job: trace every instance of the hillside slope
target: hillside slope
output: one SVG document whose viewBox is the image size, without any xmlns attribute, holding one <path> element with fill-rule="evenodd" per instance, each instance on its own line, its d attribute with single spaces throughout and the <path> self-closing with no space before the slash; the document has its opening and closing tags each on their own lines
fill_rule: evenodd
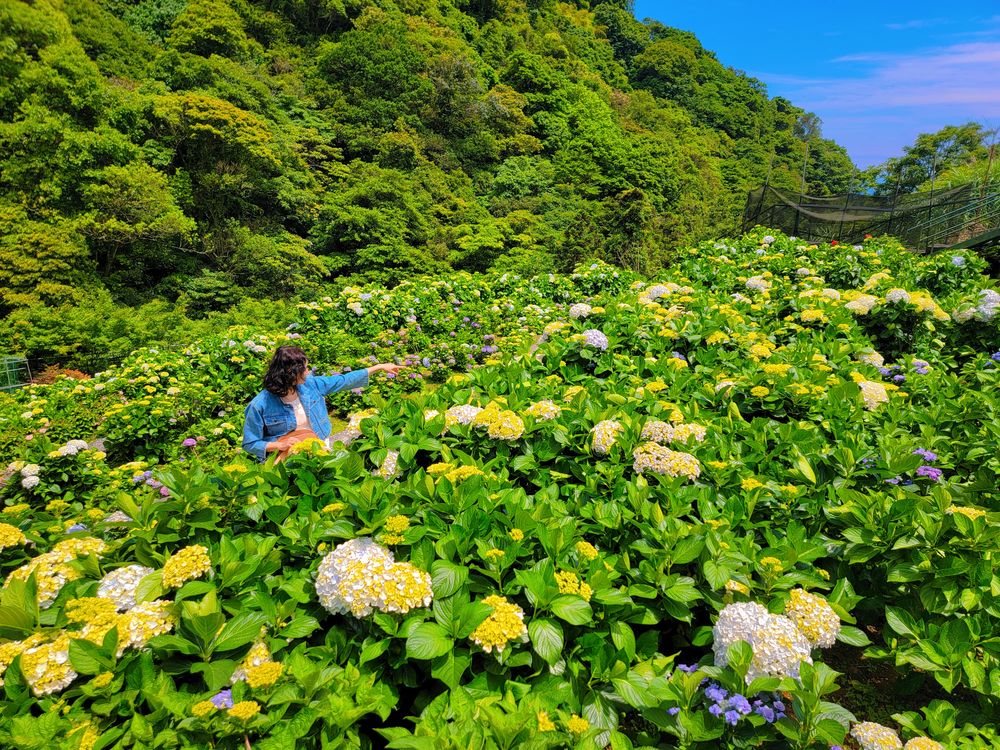
<svg viewBox="0 0 1000 750">
<path fill-rule="evenodd" d="M 798 187 L 807 137 L 810 151 L 809 186 L 812 192 L 841 191 L 853 168 L 843 149 L 817 136 L 816 119 L 781 98 L 769 99 L 761 83 L 725 66 L 692 35 L 655 23 L 639 23 L 623 4 L 528 0 L 260 0 L 43 0 L 4 4 L 0 17 L 0 314 L 27 305 L 80 301 L 91 289 L 108 288 L 119 302 L 136 305 L 154 297 L 193 299 L 208 307 L 224 308 L 242 296 L 277 297 L 306 294 L 319 283 L 359 274 L 390 285 L 409 274 L 459 268 L 565 269 L 592 255 L 641 271 L 664 263 L 669 248 L 734 226 L 747 189 L 769 175 L 772 183 Z"/>
</svg>

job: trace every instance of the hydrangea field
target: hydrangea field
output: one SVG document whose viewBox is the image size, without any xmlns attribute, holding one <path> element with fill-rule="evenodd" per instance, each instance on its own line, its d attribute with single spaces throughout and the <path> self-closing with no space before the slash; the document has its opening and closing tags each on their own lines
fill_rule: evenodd
<svg viewBox="0 0 1000 750">
<path fill-rule="evenodd" d="M 1 499 L 0 746 L 24 748 L 456 748 L 842 748 L 923 750 L 1000 747 L 1000 497 L 997 492 L 1000 364 L 1000 297 L 975 253 L 915 256 L 885 237 L 856 246 L 818 246 L 758 229 L 745 236 L 678 251 L 673 267 L 650 280 L 598 263 L 567 276 L 455 276 L 410 281 L 392 289 L 353 289 L 301 307 L 299 322 L 286 331 L 236 330 L 183 350 L 144 350 L 89 380 L 62 379 L 0 396 Z M 409 370 L 328 400 L 340 439 L 333 450 L 306 443 L 284 464 L 258 464 L 240 451 L 242 413 L 275 346 L 293 340 L 322 374 L 391 359 Z"/>
</svg>

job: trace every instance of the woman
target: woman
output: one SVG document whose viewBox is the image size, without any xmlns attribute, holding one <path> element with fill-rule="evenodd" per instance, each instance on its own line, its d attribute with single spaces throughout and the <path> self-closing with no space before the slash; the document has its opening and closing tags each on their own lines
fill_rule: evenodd
<svg viewBox="0 0 1000 750">
<path fill-rule="evenodd" d="M 324 398 L 328 393 L 364 387 L 368 384 L 369 375 L 379 371 L 396 374 L 402 366 L 385 363 L 339 375 L 314 377 L 308 369 L 308 361 L 302 349 L 296 346 L 281 346 L 276 350 L 264 378 L 264 389 L 246 407 L 242 447 L 262 462 L 268 453 L 277 453 L 279 461 L 287 456 L 292 446 L 311 437 L 327 441 L 332 430 Z"/>
</svg>

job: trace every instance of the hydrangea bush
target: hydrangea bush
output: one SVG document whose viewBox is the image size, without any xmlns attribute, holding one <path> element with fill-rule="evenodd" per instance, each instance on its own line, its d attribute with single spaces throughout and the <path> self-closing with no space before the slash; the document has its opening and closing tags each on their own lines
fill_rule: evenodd
<svg viewBox="0 0 1000 750">
<path fill-rule="evenodd" d="M 820 246 L 761 230 L 679 252 L 677 264 L 657 279 L 642 279 L 598 263 L 562 277 L 467 276 L 409 281 L 394 290 L 352 288 L 301 309 L 301 321 L 286 332 L 235 330 L 179 353 L 145 350 L 87 381 L 64 380 L 0 396 L 3 460 L 0 574 L 1 745 L 22 748 L 526 747 L 531 748 L 984 748 L 996 745 L 1000 689 L 997 468 L 1000 299 L 975 254 L 916 257 L 886 238 L 847 248 Z M 342 426 L 334 448 L 306 445 L 281 464 L 257 464 L 239 453 L 240 414 L 274 345 L 300 342 L 320 372 L 342 371 L 389 352 L 421 376 L 330 399 Z M 851 696 L 854 663 L 876 664 L 891 692 L 913 696 L 895 715 Z"/>
</svg>

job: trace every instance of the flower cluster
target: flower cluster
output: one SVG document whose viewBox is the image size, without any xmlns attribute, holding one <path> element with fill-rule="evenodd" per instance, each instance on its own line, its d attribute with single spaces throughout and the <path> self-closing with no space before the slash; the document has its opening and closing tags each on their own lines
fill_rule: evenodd
<svg viewBox="0 0 1000 750">
<path fill-rule="evenodd" d="M 687 442 L 691 440 L 698 442 L 703 442 L 707 435 L 707 428 L 699 424 L 691 423 L 672 424 L 656 420 L 652 420 L 644 424 L 641 434 L 642 440 L 650 440 L 658 443 Z"/>
<path fill-rule="evenodd" d="M 767 696 L 758 696 L 752 701 L 742 694 L 731 694 L 716 682 L 708 682 L 704 689 L 704 697 L 709 703 L 708 712 L 712 715 L 724 719 L 726 723 L 732 726 L 738 725 L 742 719 L 753 714 L 760 716 L 769 724 L 785 717 L 785 705 L 782 700 Z"/>
<path fill-rule="evenodd" d="M 234 673 L 231 678 L 231 683 L 245 680 L 252 689 L 270 688 L 275 684 L 283 672 L 283 665 L 273 660 L 269 649 L 261 637 L 254 642 L 246 656 Z"/>
<path fill-rule="evenodd" d="M 456 424 L 467 425 L 471 424 L 482 410 L 481 407 L 470 405 L 456 405 L 448 409 L 445 414 L 445 430 Z"/>
<path fill-rule="evenodd" d="M 850 731 L 851 736 L 856 740 L 863 750 L 900 750 L 904 745 L 895 731 L 885 726 L 874 722 L 866 721 L 853 725 Z"/>
<path fill-rule="evenodd" d="M 828 648 L 834 645 L 841 628 L 840 618 L 825 599 L 799 588 L 791 591 L 784 613 L 806 637 L 812 647 Z"/>
<path fill-rule="evenodd" d="M 394 479 L 398 473 L 398 465 L 397 467 L 399 453 L 393 450 L 389 450 L 381 465 L 373 473 L 374 476 L 381 478 L 387 481 Z"/>
<path fill-rule="evenodd" d="M 560 416 L 562 409 L 551 400 L 544 400 L 533 403 L 528 409 L 525 410 L 525 414 L 539 421 L 546 421 L 554 419 Z"/>
<path fill-rule="evenodd" d="M 170 632 L 176 623 L 176 618 L 173 612 L 173 604 L 165 600 L 154 601 L 138 604 L 119 617 L 118 624 L 119 639 L 118 652 L 118 657 L 128 648 L 142 648 L 153 638 Z"/>
<path fill-rule="evenodd" d="M 351 614 L 358 619 L 364 617 L 375 611 L 405 613 L 417 607 L 430 605 L 432 598 L 430 575 L 408 563 L 395 561 L 391 552 L 368 537 L 362 537 L 342 543 L 324 557 L 317 572 L 316 588 L 321 604 L 333 614 Z"/>
<path fill-rule="evenodd" d="M 570 318 L 575 319 L 582 319 L 587 317 L 591 314 L 593 309 L 591 305 L 584 303 L 577 303 L 570 306 L 568 313 Z"/>
<path fill-rule="evenodd" d="M 747 682 L 762 676 L 797 677 L 802 661 L 812 663 L 810 641 L 793 620 L 781 615 L 770 614 L 762 605 L 752 602 L 730 603 L 723 608 L 713 629 L 714 642 L 713 647 L 716 666 L 727 666 L 729 648 L 738 641 L 746 641 L 753 649 L 753 658 L 746 675 Z M 821 626 L 815 626 L 814 631 L 819 638 L 827 634 L 829 625 L 824 621 Z M 814 625 L 817 618 L 811 610 L 808 617 L 810 625 Z"/>
<path fill-rule="evenodd" d="M 654 442 L 646 442 L 637 447 L 633 453 L 633 469 L 640 474 L 647 472 L 673 477 L 682 477 L 693 480 L 700 476 L 701 468 L 697 459 L 692 454 L 670 450 Z"/>
<path fill-rule="evenodd" d="M 6 523 L 0 523 L 0 551 L 6 548 L 25 544 L 27 540 L 22 531 L 16 527 Z"/>
<path fill-rule="evenodd" d="M 524 611 L 517 605 L 510 602 L 504 597 L 496 595 L 484 597 L 483 603 L 491 607 L 493 612 L 470 634 L 470 639 L 487 653 L 491 653 L 495 649 L 498 654 L 514 641 L 526 642 L 528 638 L 528 632 L 524 620 Z"/>
<path fill-rule="evenodd" d="M 103 598 L 111 600 L 120 612 L 126 611 L 135 606 L 136 588 L 141 580 L 154 572 L 153 569 L 137 564 L 133 564 L 116 569 L 106 574 L 101 580 L 98 587 L 97 596 Z"/>
<path fill-rule="evenodd" d="M 592 595 L 592 588 L 585 582 L 581 581 L 575 573 L 568 571 L 556 571 L 555 576 L 558 589 L 561 594 L 576 594 L 589 601 Z"/>
<path fill-rule="evenodd" d="M 601 455 L 607 454 L 616 441 L 618 433 L 622 430 L 622 426 L 619 422 L 612 420 L 603 420 L 595 425 L 592 429 L 592 449 L 596 454 Z"/>
<path fill-rule="evenodd" d="M 864 380 L 860 380 L 857 384 L 861 392 L 865 407 L 868 411 L 872 411 L 876 409 L 882 404 L 888 402 L 889 398 L 886 388 L 883 384 L 876 381 Z"/>
<path fill-rule="evenodd" d="M 70 664 L 69 655 L 70 636 L 64 633 L 53 640 L 27 648 L 21 652 L 21 672 L 35 696 L 42 696 L 61 691 L 70 685 L 78 675 Z"/>
<path fill-rule="evenodd" d="M 512 441 L 522 437 L 524 430 L 524 422 L 516 413 L 511 410 L 502 410 L 497 413 L 487 426 L 487 433 L 490 438 L 508 441 Z"/>
<path fill-rule="evenodd" d="M 607 336 L 601 331 L 597 329 L 589 329 L 580 334 L 580 339 L 585 346 L 597 349 L 601 351 L 607 350 L 609 343 Z"/>
<path fill-rule="evenodd" d="M 168 588 L 178 588 L 186 582 L 199 578 L 206 574 L 211 568 L 211 561 L 209 557 L 207 548 L 201 545 L 191 545 L 180 550 L 172 555 L 165 563 L 163 569 L 163 585 Z"/>
<path fill-rule="evenodd" d="M 106 550 L 106 544 L 102 540 L 90 537 L 65 540 L 56 544 L 50 552 L 41 554 L 24 565 L 12 571 L 6 580 L 5 586 L 13 580 L 25 581 L 34 573 L 36 577 L 37 593 L 39 606 L 43 609 L 50 607 L 65 584 L 81 577 L 79 570 L 70 564 L 74 559 L 92 554 L 100 555 Z"/>
</svg>

